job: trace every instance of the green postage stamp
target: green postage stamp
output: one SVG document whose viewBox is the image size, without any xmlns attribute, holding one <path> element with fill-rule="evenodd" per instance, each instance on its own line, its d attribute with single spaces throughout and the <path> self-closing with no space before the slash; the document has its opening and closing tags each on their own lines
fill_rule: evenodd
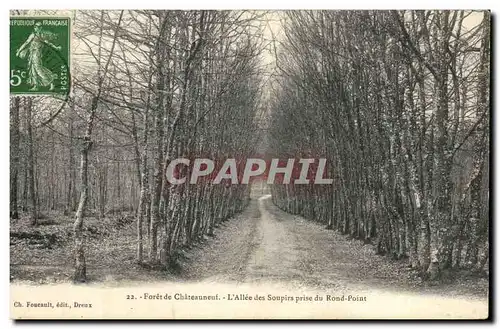
<svg viewBox="0 0 500 329">
<path fill-rule="evenodd" d="M 70 87 L 70 18 L 64 17 L 15 17 L 10 17 L 10 93 L 28 95 L 68 95 Z"/>
</svg>

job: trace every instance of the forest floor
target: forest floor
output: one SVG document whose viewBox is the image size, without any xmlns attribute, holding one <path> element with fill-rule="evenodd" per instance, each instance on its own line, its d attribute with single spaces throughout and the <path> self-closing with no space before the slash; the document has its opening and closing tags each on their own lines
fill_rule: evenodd
<svg viewBox="0 0 500 329">
<path fill-rule="evenodd" d="M 54 214 L 48 214 L 49 219 L 42 219 L 36 227 L 31 226 L 28 219 L 22 218 L 16 221 L 11 221 L 10 230 L 10 281 L 31 284 L 49 284 L 71 282 L 73 271 L 73 218 Z M 94 217 L 85 217 L 84 228 L 86 247 L 85 254 L 87 266 L 87 275 L 89 282 L 106 282 L 110 284 L 132 279 L 144 282 L 153 282 L 166 279 L 165 273 L 143 267 L 136 263 L 136 226 L 134 218 L 130 215 L 112 215 L 99 220 Z"/>
<path fill-rule="evenodd" d="M 272 204 L 270 196 L 264 196 L 257 200 L 253 199 L 245 210 L 216 229 L 214 236 L 183 252 L 177 271 L 163 272 L 145 268 L 135 263 L 135 225 L 133 218 L 125 219 L 116 224 L 116 218 L 98 221 L 92 218 L 86 219 L 88 277 L 91 282 L 115 286 L 164 282 L 243 284 L 257 285 L 270 284 L 298 291 L 306 289 L 338 294 L 349 294 L 364 295 L 378 293 L 403 296 L 405 301 L 426 296 L 426 301 L 442 298 L 467 303 L 460 306 L 453 306 L 456 313 L 461 308 L 487 307 L 488 278 L 464 277 L 445 283 L 423 283 L 408 267 L 406 261 L 391 260 L 383 256 L 375 255 L 373 247 L 326 229 L 318 223 L 285 213 Z M 30 227 L 25 219 L 11 223 L 11 282 L 23 284 L 50 284 L 70 281 L 72 272 L 71 243 L 72 219 L 65 217 L 53 219 L 37 227 Z"/>
</svg>

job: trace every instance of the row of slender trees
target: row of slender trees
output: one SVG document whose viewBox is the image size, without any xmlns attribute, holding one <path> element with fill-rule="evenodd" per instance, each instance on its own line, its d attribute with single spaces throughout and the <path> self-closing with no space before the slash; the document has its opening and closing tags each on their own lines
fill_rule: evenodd
<svg viewBox="0 0 500 329">
<path fill-rule="evenodd" d="M 284 36 L 276 51 L 276 60 L 279 77 L 274 82 L 269 140 L 271 150 L 277 154 L 293 154 L 303 157 L 327 157 L 329 164 L 329 176 L 335 180 L 332 186 L 272 185 L 274 203 L 286 211 L 312 218 L 342 233 L 375 245 L 377 252 L 399 258 L 408 258 L 409 264 L 428 278 L 435 279 L 452 268 L 483 269 L 488 261 L 489 247 L 490 56 L 490 13 L 465 11 L 292 11 L 283 15 Z"/>
<path fill-rule="evenodd" d="M 60 210 L 74 215 L 75 251 L 75 281 L 86 280 L 85 245 L 83 230 L 85 216 L 104 217 L 117 212 L 131 213 L 136 219 L 138 263 L 166 266 L 173 260 L 179 247 L 189 245 L 206 234 L 213 234 L 214 227 L 243 208 L 248 201 L 249 191 L 246 185 L 231 186 L 225 184 L 169 185 L 164 175 L 166 167 L 172 159 L 200 155 L 211 158 L 244 157 L 254 153 L 260 135 L 256 120 L 260 114 L 261 73 L 260 56 L 262 47 L 259 13 L 242 11 L 180 11 L 124 10 L 120 11 L 73 11 L 72 89 L 69 99 L 60 114 L 54 100 L 29 97 L 11 97 L 11 217 L 17 218 L 19 211 L 28 213 L 34 226 L 42 214 Z"/>
</svg>

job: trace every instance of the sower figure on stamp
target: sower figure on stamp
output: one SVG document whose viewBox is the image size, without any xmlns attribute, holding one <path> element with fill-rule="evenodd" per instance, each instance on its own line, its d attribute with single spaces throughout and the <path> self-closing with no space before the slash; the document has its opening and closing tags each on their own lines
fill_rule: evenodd
<svg viewBox="0 0 500 329">
<path fill-rule="evenodd" d="M 51 32 L 42 30 L 41 23 L 37 22 L 34 27 L 33 31 L 28 38 L 19 48 L 16 52 L 16 56 L 23 58 L 28 57 L 28 82 L 32 87 L 29 91 L 37 91 L 41 87 L 45 87 L 50 86 L 49 90 L 54 90 L 54 80 L 57 79 L 57 75 L 43 65 L 42 50 L 44 46 L 48 46 L 56 50 L 61 50 L 61 46 L 57 46 L 50 42 L 50 40 L 55 38 L 55 34 Z"/>
</svg>

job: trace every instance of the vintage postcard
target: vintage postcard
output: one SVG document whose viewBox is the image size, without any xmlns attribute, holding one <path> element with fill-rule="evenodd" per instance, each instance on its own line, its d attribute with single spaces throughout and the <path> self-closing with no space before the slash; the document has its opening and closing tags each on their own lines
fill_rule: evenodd
<svg viewBox="0 0 500 329">
<path fill-rule="evenodd" d="M 491 136 L 490 81 L 491 13 L 482 10 L 130 10 L 10 10 L 10 318 L 17 319 L 490 319 L 490 154 Z"/>
</svg>

